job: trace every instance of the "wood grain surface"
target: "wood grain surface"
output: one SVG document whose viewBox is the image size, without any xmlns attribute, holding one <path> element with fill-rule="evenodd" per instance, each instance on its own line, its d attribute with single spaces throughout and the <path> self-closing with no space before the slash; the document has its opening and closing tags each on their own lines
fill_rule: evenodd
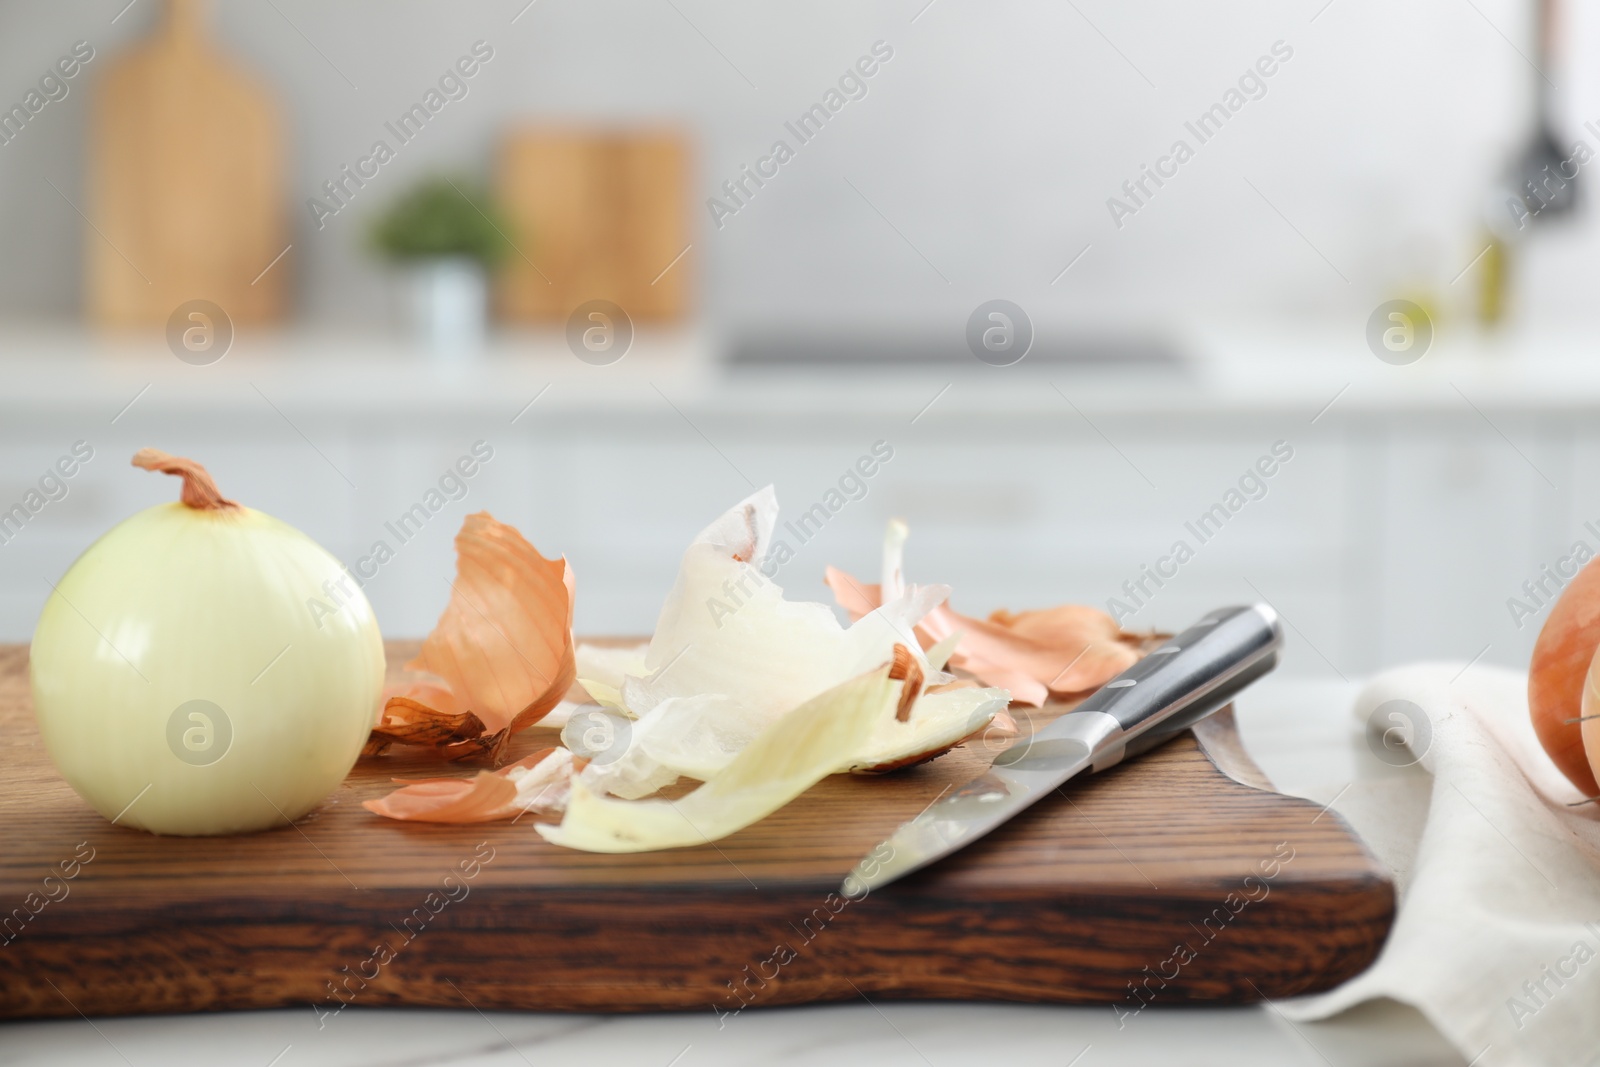
<svg viewBox="0 0 1600 1067">
<path fill-rule="evenodd" d="M 942 863 L 853 902 L 837 895 L 842 877 L 866 851 L 950 786 L 977 776 L 995 753 L 978 744 L 906 772 L 879 778 L 835 776 L 757 825 L 712 845 L 652 854 L 601 857 L 547 845 L 526 821 L 469 827 L 399 824 L 368 814 L 359 802 L 387 791 L 390 777 L 439 773 L 436 764 L 416 754 L 365 759 L 326 804 L 295 826 L 233 838 L 164 838 L 113 825 L 94 813 L 57 776 L 40 743 L 28 696 L 25 648 L 0 645 L 0 921 L 0 1015 L 19 1018 L 311 1005 L 323 1017 L 347 1004 L 607 1011 L 674 1009 L 713 1011 L 865 997 L 1120 1004 L 1236 1003 L 1322 990 L 1361 971 L 1377 955 L 1394 913 L 1393 885 L 1335 813 L 1234 780 L 1209 757 L 1262 784 L 1233 733 L 1230 712 L 1132 763 L 1072 783 L 989 837 Z M 550 742 L 551 731 L 533 728 L 518 739 L 513 756 Z M 390 644 L 391 669 L 414 652 L 415 644 Z"/>
</svg>

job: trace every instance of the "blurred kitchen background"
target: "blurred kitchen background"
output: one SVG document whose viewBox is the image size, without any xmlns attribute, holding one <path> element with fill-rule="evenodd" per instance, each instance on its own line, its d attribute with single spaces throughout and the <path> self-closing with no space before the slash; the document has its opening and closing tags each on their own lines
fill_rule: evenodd
<svg viewBox="0 0 1600 1067">
<path fill-rule="evenodd" d="M 447 600 L 453 535 L 465 513 L 486 507 L 576 567 L 579 632 L 646 633 L 688 538 L 755 487 L 775 483 L 788 520 L 813 512 L 778 580 L 795 596 L 822 599 L 825 564 L 875 577 L 884 520 L 909 519 L 908 576 L 953 585 L 955 607 L 973 615 L 1077 600 L 1122 612 L 1129 627 L 1177 628 L 1219 603 L 1269 599 L 1291 624 L 1290 670 L 1351 676 L 1419 655 L 1520 664 L 1571 561 L 1600 549 L 1600 357 L 1592 155 L 1600 149 L 1600 9 L 1517 0 L 1073 3 L 825 0 L 777 6 L 714 0 L 503 0 L 459 3 L 68 0 L 0 7 L 0 318 L 0 640 L 25 641 L 52 582 L 101 531 L 177 488 L 126 463 L 145 444 L 203 460 L 228 495 L 301 527 L 362 575 L 387 636 L 422 636 Z M 1022 360 L 973 355 L 995 299 L 1028 348 Z M 440 481 L 480 441 L 493 452 L 470 479 Z M 94 454 L 67 479 L 46 473 L 81 440 Z M 846 475 L 878 446 L 871 478 Z"/>
</svg>

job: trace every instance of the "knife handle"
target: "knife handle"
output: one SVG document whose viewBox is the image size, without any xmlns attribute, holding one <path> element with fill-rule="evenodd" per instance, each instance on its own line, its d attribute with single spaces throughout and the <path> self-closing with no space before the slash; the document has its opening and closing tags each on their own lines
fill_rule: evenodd
<svg viewBox="0 0 1600 1067">
<path fill-rule="evenodd" d="M 1121 740 L 1128 756 L 1153 746 L 1227 704 L 1240 690 L 1275 667 L 1283 637 L 1276 612 L 1264 603 L 1251 606 L 1217 609 L 1158 647 L 1085 700 L 1071 714 L 1102 713 L 1116 720 L 1121 729 Z"/>
</svg>

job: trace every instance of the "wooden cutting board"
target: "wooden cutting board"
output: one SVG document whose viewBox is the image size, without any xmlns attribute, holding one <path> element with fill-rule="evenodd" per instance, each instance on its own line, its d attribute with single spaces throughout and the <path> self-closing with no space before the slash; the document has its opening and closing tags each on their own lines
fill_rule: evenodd
<svg viewBox="0 0 1600 1067">
<path fill-rule="evenodd" d="M 28 700 L 25 648 L 0 647 L 0 826 L 0 906 L 9 920 L 0 949 L 0 1013 L 11 1018 L 307 1006 L 328 1014 L 347 1004 L 550 1010 L 717 1010 L 870 997 L 1120 1004 L 1238 1003 L 1322 990 L 1363 970 L 1377 955 L 1395 911 L 1392 883 L 1334 812 L 1270 792 L 1238 745 L 1229 710 L 1144 758 L 1077 782 L 949 860 L 853 902 L 836 895 L 843 876 L 867 850 L 941 793 L 979 774 L 993 754 L 965 748 L 919 768 L 882 778 L 833 777 L 764 821 L 716 844 L 655 854 L 604 857 L 554 848 L 524 822 L 461 828 L 393 823 L 365 812 L 359 802 L 387 791 L 389 777 L 439 773 L 422 757 L 365 759 L 327 804 L 294 827 L 234 838 L 165 838 L 111 825 L 60 781 L 44 752 Z M 533 729 L 518 739 L 518 754 L 546 742 L 550 731 Z M 390 644 L 389 664 L 401 664 L 417 646 Z"/>
<path fill-rule="evenodd" d="M 266 269 L 289 243 L 285 216 L 282 136 L 277 106 L 266 90 L 240 72 L 205 38 L 204 0 L 168 0 L 164 20 L 153 35 L 112 60 L 94 87 L 85 243 L 89 318 L 104 327 L 159 326 L 182 304 L 199 298 L 218 304 L 237 325 L 277 318 L 283 310 L 290 265 L 286 260 Z"/>
<path fill-rule="evenodd" d="M 663 322 L 681 318 L 687 310 L 693 264 L 688 212 L 689 150 L 685 137 L 673 131 L 596 132 L 572 130 L 520 129 L 507 134 L 499 147 L 495 178 L 497 200 L 508 217 L 517 249 L 503 262 L 497 282 L 497 310 L 507 321 L 536 324 L 564 321 L 580 304 L 601 298 L 619 304 L 636 322 Z"/>
</svg>

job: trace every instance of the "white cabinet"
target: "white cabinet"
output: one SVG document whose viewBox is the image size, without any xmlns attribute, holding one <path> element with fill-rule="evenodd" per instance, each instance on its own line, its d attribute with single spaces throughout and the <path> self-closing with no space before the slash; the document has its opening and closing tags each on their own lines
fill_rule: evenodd
<svg viewBox="0 0 1600 1067">
<path fill-rule="evenodd" d="M 1498 417 L 1493 428 L 1471 412 L 1462 420 L 1401 420 L 1375 429 L 1383 435 L 1382 465 L 1373 471 L 1373 493 L 1382 549 L 1378 606 L 1368 659 L 1470 658 L 1482 652 L 1484 661 L 1524 667 L 1544 613 L 1518 627 L 1506 605 L 1509 598 L 1522 596 L 1522 582 L 1537 577 L 1541 563 L 1554 562 L 1560 544 L 1569 543 L 1566 528 L 1573 492 L 1568 431 L 1557 421 Z"/>
<path fill-rule="evenodd" d="M 1600 545 L 1583 520 L 1600 521 L 1600 440 L 1577 414 L 1497 413 L 1493 425 L 1468 407 L 1378 410 L 1351 405 L 1311 422 L 1312 406 L 1209 409 L 1202 403 L 1158 416 L 1123 406 L 1044 404 L 1018 415 L 951 394 L 913 423 L 917 405 L 798 405 L 791 396 L 710 386 L 698 396 L 682 389 L 671 407 L 644 389 L 625 403 L 551 395 L 520 420 L 499 394 L 431 409 L 425 396 L 398 413 L 375 404 L 347 412 L 320 396 L 275 397 L 276 411 L 244 388 L 219 405 L 136 408 L 114 425 L 72 409 L 38 410 L 0 400 L 0 507 L 7 507 L 78 438 L 92 438 L 97 456 L 0 551 L 0 640 L 26 640 L 50 584 L 94 538 L 137 508 L 176 497 L 176 485 L 126 466 L 132 451 L 148 443 L 204 459 L 227 493 L 298 526 L 351 565 L 383 539 L 396 553 L 366 584 L 386 634 L 418 636 L 431 626 L 449 595 L 454 535 L 468 512 L 484 509 L 518 526 L 545 553 L 566 553 L 577 574 L 579 632 L 648 632 L 687 539 L 754 487 L 775 483 L 788 521 L 820 503 L 880 440 L 894 451 L 826 521 L 803 540 L 779 526 L 795 553 L 778 578 L 794 597 L 830 599 L 820 577 L 829 563 L 875 581 L 884 522 L 893 515 L 909 520 L 908 575 L 953 586 L 955 607 L 972 615 L 1072 601 L 1137 607 L 1125 625 L 1173 630 L 1215 605 L 1267 598 L 1290 623 L 1286 672 L 1353 677 L 1408 658 L 1451 657 L 1523 664 L 1539 619 L 1516 628 L 1505 603 L 1580 536 Z M 457 487 L 451 473 L 481 440 L 494 454 Z M 415 508 L 435 489 L 443 503 L 419 521 Z M 1192 553 L 1178 565 L 1170 556 L 1179 541 Z M 1226 512 L 1199 534 L 1199 517 Z M 394 526 L 412 514 L 403 542 Z M 1158 586 L 1145 568 L 1168 570 Z"/>
</svg>

